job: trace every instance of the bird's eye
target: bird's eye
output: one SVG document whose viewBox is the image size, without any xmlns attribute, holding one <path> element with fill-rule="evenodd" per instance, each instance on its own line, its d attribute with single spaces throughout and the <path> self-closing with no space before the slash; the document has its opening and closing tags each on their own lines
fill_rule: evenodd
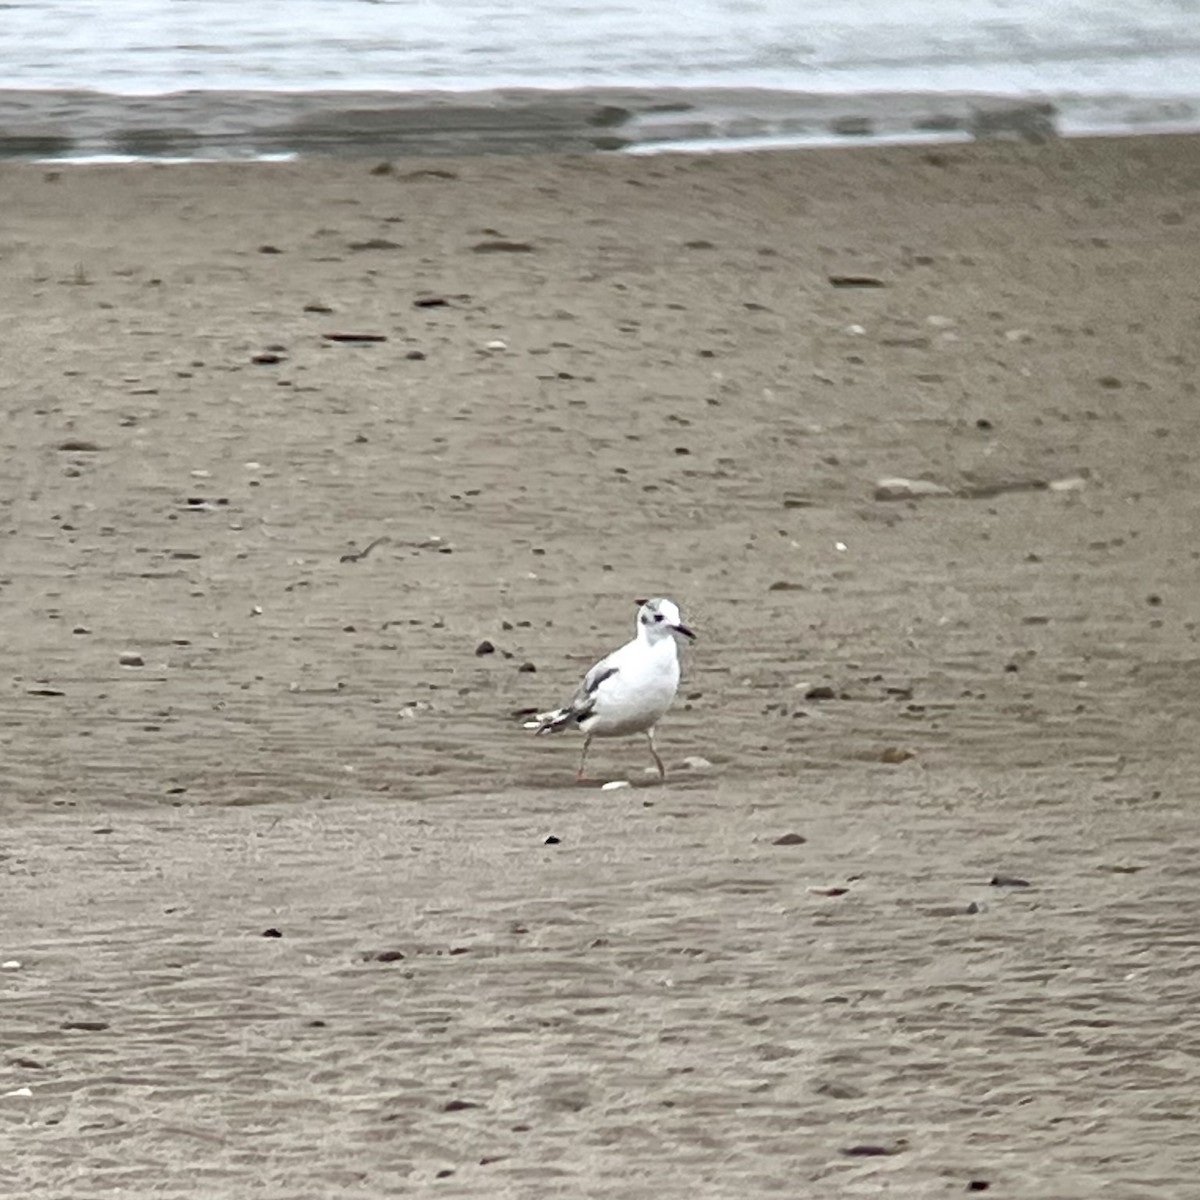
<svg viewBox="0 0 1200 1200">
<path fill-rule="evenodd" d="M 664 619 L 663 614 L 659 613 L 655 613 L 653 618 L 656 623 L 661 623 Z"/>
</svg>

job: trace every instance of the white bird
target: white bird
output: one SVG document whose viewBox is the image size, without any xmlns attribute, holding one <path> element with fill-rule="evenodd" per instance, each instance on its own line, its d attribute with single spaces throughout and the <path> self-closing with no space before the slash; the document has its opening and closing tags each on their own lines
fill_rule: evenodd
<svg viewBox="0 0 1200 1200">
<path fill-rule="evenodd" d="M 592 737 L 617 737 L 644 732 L 661 779 L 666 771 L 654 743 L 654 728 L 675 699 L 680 677 L 677 639 L 695 640 L 695 635 L 683 622 L 678 606 L 668 598 L 637 600 L 639 606 L 635 638 L 606 656 L 589 669 L 570 702 L 562 708 L 538 714 L 524 725 L 540 734 L 556 732 L 569 727 L 578 727 L 586 735 L 576 779 L 581 780 Z"/>
</svg>

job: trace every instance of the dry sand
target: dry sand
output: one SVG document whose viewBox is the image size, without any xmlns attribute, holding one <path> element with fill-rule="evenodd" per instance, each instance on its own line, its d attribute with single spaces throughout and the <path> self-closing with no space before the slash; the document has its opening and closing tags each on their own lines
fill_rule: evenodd
<svg viewBox="0 0 1200 1200">
<path fill-rule="evenodd" d="M 13 1197 L 174 1196 L 848 1197 L 989 1195 L 1054 1200 L 1192 1196 L 1200 1168 L 1200 971 L 1196 584 L 1200 141 L 1157 139 L 700 158 L 547 158 L 215 167 L 0 168 L 4 505 L 0 588 L 5 638 L 0 1194 Z M 632 791 L 573 786 L 577 739 L 531 739 L 510 714 L 561 699 L 590 660 L 628 634 L 638 594 L 670 594 L 700 633 L 679 704 L 659 732 L 673 777 L 652 785 L 638 742 L 596 744 L 596 779 L 634 778 Z M 928 477 L 957 494 L 915 502 L 874 500 L 876 479 Z M 832 287 L 829 275 L 874 275 L 882 287 Z M 374 345 L 330 343 L 329 332 L 386 334 Z"/>
</svg>

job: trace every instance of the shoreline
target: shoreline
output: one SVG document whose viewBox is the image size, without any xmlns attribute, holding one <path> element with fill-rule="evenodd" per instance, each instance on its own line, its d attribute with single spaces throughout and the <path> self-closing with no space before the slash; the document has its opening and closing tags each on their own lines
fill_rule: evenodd
<svg viewBox="0 0 1200 1200">
<path fill-rule="evenodd" d="M 744 88 L 603 88 L 563 90 L 513 89 L 455 92 L 314 91 L 310 92 L 186 91 L 160 95 L 124 95 L 87 91 L 0 90 L 0 161 L 184 161 L 261 160 L 315 157 L 436 157 L 484 154 L 632 152 L 781 148 L 1009 138 L 1038 144 L 1057 137 L 1185 133 L 1200 129 L 1200 112 L 1190 100 L 1179 98 L 1009 96 L 991 93 L 903 93 L 829 94 Z"/>
</svg>

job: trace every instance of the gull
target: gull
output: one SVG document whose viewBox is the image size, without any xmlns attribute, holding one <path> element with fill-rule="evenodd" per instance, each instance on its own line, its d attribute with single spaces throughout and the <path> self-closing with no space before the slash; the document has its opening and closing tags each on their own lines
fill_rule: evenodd
<svg viewBox="0 0 1200 1200">
<path fill-rule="evenodd" d="M 523 726 L 542 734 L 577 726 L 585 736 L 576 779 L 581 781 L 592 737 L 615 737 L 644 733 L 661 780 L 665 778 L 665 768 L 654 744 L 654 728 L 675 699 L 680 676 L 677 642 L 684 638 L 694 641 L 696 635 L 683 623 L 679 607 L 667 598 L 638 600 L 636 637 L 592 666 L 569 702 L 559 709 L 537 714 Z"/>
</svg>

